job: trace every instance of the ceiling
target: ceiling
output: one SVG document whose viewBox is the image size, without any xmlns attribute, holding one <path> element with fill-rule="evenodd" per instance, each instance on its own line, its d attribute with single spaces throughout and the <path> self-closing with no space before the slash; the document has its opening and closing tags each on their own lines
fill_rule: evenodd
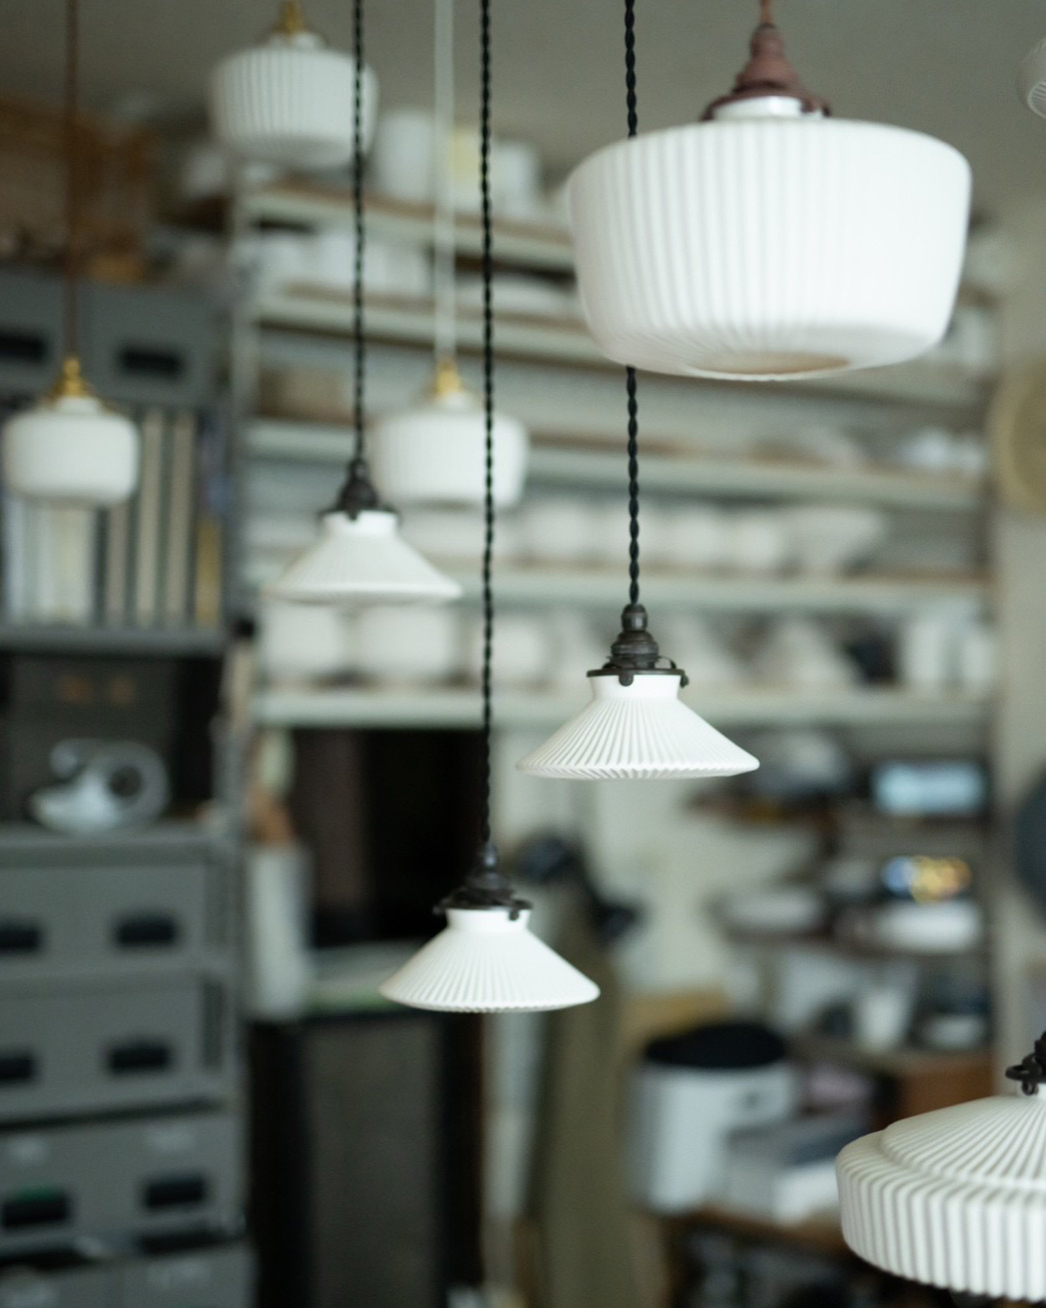
<svg viewBox="0 0 1046 1308">
<path fill-rule="evenodd" d="M 987 214 L 1030 194 L 1046 191 L 1046 124 L 1022 109 L 1014 90 L 1015 66 L 1032 43 L 1046 35 L 1046 3 L 1033 0 L 777 0 L 777 19 L 807 86 L 830 99 L 837 115 L 895 122 L 932 133 L 957 145 L 973 163 L 978 209 Z M 587 152 L 623 132 L 622 0 L 494 0 L 494 130 L 536 140 L 553 174 L 564 172 Z M 85 98 L 91 106 L 173 123 L 199 114 L 208 69 L 223 53 L 249 43 L 270 24 L 274 0 L 82 0 Z M 708 100 L 726 89 L 742 62 L 757 6 L 749 0 L 639 0 L 637 21 L 640 127 L 651 128 L 692 120 Z M 432 0 L 371 0 L 367 13 L 368 57 L 378 71 L 385 105 L 428 104 L 431 94 Z M 0 0 L 0 91 L 54 100 L 60 92 L 62 0 Z M 459 119 L 474 116 L 476 106 L 477 0 L 457 0 Z M 309 20 L 337 45 L 350 45 L 350 0 L 308 0 Z"/>
</svg>

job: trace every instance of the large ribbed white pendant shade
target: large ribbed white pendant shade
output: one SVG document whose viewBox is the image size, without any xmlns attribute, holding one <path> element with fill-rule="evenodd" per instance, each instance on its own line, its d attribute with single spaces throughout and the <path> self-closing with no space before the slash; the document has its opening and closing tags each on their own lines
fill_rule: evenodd
<svg viewBox="0 0 1046 1308">
<path fill-rule="evenodd" d="M 546 742 L 518 763 L 519 770 L 538 776 L 567 779 L 658 779 L 732 776 L 758 768 L 758 761 L 713 727 L 679 700 L 682 672 L 635 672 L 629 684 L 623 684 L 617 675 L 591 674 L 592 700 Z"/>
<path fill-rule="evenodd" d="M 485 413 L 479 399 L 463 387 L 455 365 L 450 359 L 440 362 L 432 389 L 418 404 L 380 420 L 374 427 L 372 461 L 378 482 L 396 504 L 421 503 L 467 505 L 482 504 L 484 496 Z M 494 496 L 497 507 L 510 507 L 520 502 L 524 487 L 529 436 L 524 425 L 506 414 L 494 414 Z"/>
<path fill-rule="evenodd" d="M 138 481 L 139 445 L 137 429 L 126 417 L 106 407 L 82 381 L 76 359 L 68 359 L 56 391 L 31 408 L 13 415 L 4 425 L 2 435 L 3 484 L 14 494 L 59 504 L 106 508 L 129 498 Z"/>
<path fill-rule="evenodd" d="M 447 926 L 379 989 L 384 997 L 407 1006 L 440 1011 L 481 1012 L 553 1010 L 588 1003 L 599 997 L 599 988 L 529 931 L 530 909 L 513 910 L 508 907 L 452 908 L 447 909 Z"/>
<path fill-rule="evenodd" d="M 429 564 L 399 533 L 397 515 L 388 509 L 369 509 L 352 516 L 340 510 L 323 515 L 320 539 L 293 562 L 267 590 L 273 598 L 308 603 L 351 605 L 366 602 L 446 602 L 460 597 L 462 587 Z"/>
<path fill-rule="evenodd" d="M 597 345 L 612 360 L 662 373 L 746 380 L 789 379 L 888 364 L 916 357 L 938 342 L 947 330 L 958 287 L 967 230 L 971 183 L 970 167 L 959 151 L 927 135 L 892 126 L 833 118 L 803 89 L 786 59 L 776 27 L 766 22 L 754 34 L 751 60 L 731 95 L 711 107 L 709 121 L 645 134 L 605 147 L 579 165 L 569 180 L 569 201 L 579 287 L 585 317 Z"/>
<path fill-rule="evenodd" d="M 355 63 L 354 56 L 328 48 L 322 38 L 307 28 L 299 3 L 283 3 L 278 24 L 261 44 L 223 59 L 213 71 L 210 92 L 210 109 L 214 133 L 219 142 L 238 157 L 300 169 L 324 169 L 342 166 L 354 156 L 353 128 Z M 364 67 L 361 83 L 361 130 L 363 150 L 369 149 L 376 123 L 378 87 L 374 71 Z"/>
<path fill-rule="evenodd" d="M 1046 1293 L 1046 1097 L 1038 1094 L 1026 1096 L 997 1096 L 941 1109 L 899 1122 L 850 1144 L 840 1153 L 837 1164 L 843 1236 L 853 1250 L 875 1266 L 899 1276 L 960 1292 L 1011 1300 L 1042 1301 Z"/>
</svg>

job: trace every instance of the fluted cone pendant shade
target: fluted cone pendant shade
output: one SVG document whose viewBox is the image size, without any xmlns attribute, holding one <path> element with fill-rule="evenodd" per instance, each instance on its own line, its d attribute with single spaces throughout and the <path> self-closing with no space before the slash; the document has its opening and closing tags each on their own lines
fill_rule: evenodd
<svg viewBox="0 0 1046 1308">
<path fill-rule="evenodd" d="M 1042 1301 L 1046 1293 L 1046 1096 L 1037 1094 L 1026 1096 L 996 1096 L 942 1109 L 899 1122 L 850 1144 L 840 1153 L 837 1164 L 843 1235 L 852 1249 L 870 1263 L 893 1274 L 955 1291 L 1010 1300 Z"/>
<path fill-rule="evenodd" d="M 306 603 L 351 604 L 364 601 L 385 602 L 446 602 L 460 597 L 461 586 L 435 569 L 399 535 L 397 514 L 387 509 L 365 509 L 354 516 L 342 511 L 329 512 L 322 519 L 320 539 L 286 569 L 267 591 L 272 597 Z"/>
<path fill-rule="evenodd" d="M 600 989 L 528 930 L 530 910 L 504 907 L 447 908 L 447 926 L 379 989 L 383 997 L 410 1007 L 439 1011 L 482 1012 L 555 1010 L 591 1002 L 598 997 Z"/>
<path fill-rule="evenodd" d="M 652 779 L 732 776 L 758 768 L 758 761 L 679 701 L 682 672 L 635 672 L 629 684 L 622 684 L 617 674 L 591 674 L 592 701 L 539 748 L 517 763 L 522 771 L 540 776 L 569 779 Z"/>
</svg>

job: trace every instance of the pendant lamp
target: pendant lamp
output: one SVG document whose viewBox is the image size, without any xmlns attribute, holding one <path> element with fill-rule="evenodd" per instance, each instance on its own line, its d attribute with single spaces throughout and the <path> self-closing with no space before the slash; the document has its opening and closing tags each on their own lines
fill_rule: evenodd
<svg viewBox="0 0 1046 1308">
<path fill-rule="evenodd" d="M 528 931 L 530 905 L 518 897 L 500 866 L 491 831 L 492 741 L 492 648 L 494 628 L 492 569 L 495 516 L 493 481 L 495 456 L 493 391 L 492 230 L 489 173 L 490 139 L 490 0 L 481 0 L 481 184 L 483 247 L 485 402 L 485 542 L 482 561 L 484 648 L 482 668 L 483 737 L 483 807 L 478 857 L 462 885 L 438 906 L 448 924 L 379 989 L 386 998 L 410 1007 L 461 1012 L 530 1011 L 558 1009 L 587 1003 L 598 998 L 599 988 Z"/>
<path fill-rule="evenodd" d="M 651 779 L 730 776 L 757 768 L 757 759 L 727 739 L 677 698 L 687 682 L 686 674 L 662 654 L 648 627 L 648 614 L 640 601 L 638 419 L 636 370 L 626 368 L 628 425 L 629 601 L 622 613 L 622 628 L 603 667 L 590 671 L 592 702 L 541 746 L 517 764 L 522 771 L 540 776 L 567 779 Z M 634 0 L 626 0 L 626 77 L 630 136 L 636 132 L 634 17 Z"/>
<path fill-rule="evenodd" d="M 450 151 L 454 122 L 454 89 L 453 0 L 435 0 L 434 182 L 435 375 L 429 389 L 410 407 L 378 422 L 374 434 L 374 466 L 380 483 L 399 504 L 416 503 L 470 505 L 483 503 L 485 415 L 481 400 L 465 387 L 456 364 L 454 219 Z M 494 495 L 497 507 L 517 505 L 523 494 L 529 441 L 526 428 L 514 418 L 499 412 L 494 417 L 495 472 Z"/>
<path fill-rule="evenodd" d="M 7 489 L 22 496 L 70 505 L 105 507 L 127 500 L 138 482 L 139 445 L 136 427 L 124 416 L 110 409 L 95 395 L 82 375 L 79 354 L 80 212 L 77 164 L 79 146 L 77 124 L 79 105 L 79 0 L 66 0 L 66 56 L 64 124 L 65 183 L 64 360 L 57 383 L 33 408 L 16 414 L 5 423 L 2 432 L 3 479 Z"/>
<path fill-rule="evenodd" d="M 212 73 L 209 104 L 214 134 L 219 142 L 239 158 L 299 169 L 331 169 L 348 163 L 355 153 L 354 100 L 358 94 L 363 151 L 368 151 L 376 125 L 378 86 L 374 71 L 366 66 L 358 79 L 355 57 L 329 48 L 321 37 L 307 27 L 301 4 L 288 0 L 282 4 L 277 24 L 259 45 L 225 58 Z"/>
<path fill-rule="evenodd" d="M 847 1145 L 837 1162 L 843 1236 L 855 1253 L 886 1272 L 957 1292 L 1014 1300 L 1042 1301 L 1046 1296 L 1046 1099 L 1038 1090 L 1046 1075 L 1046 1034 L 1022 1063 L 1007 1070 L 1007 1078 L 1021 1082 L 1023 1095 L 995 1096 L 944 1108 L 901 1121 Z"/>
<path fill-rule="evenodd" d="M 370 474 L 366 451 L 365 408 L 366 348 L 363 277 L 365 242 L 363 187 L 362 111 L 364 58 L 363 53 L 362 0 L 356 0 L 354 8 L 356 45 L 353 127 L 356 148 L 354 158 L 355 269 L 354 286 L 354 400 L 355 446 L 344 483 L 335 504 L 323 515 L 319 540 L 289 566 L 266 591 L 273 598 L 308 603 L 354 604 L 369 601 L 392 602 L 442 602 L 460 597 L 462 587 L 436 570 L 400 536 L 397 513 L 382 503 Z"/>
<path fill-rule="evenodd" d="M 832 118 L 826 103 L 805 88 L 786 56 L 769 0 L 761 0 L 761 20 L 751 40 L 751 57 L 729 94 L 711 102 L 700 123 L 650 133 L 605 147 L 581 163 L 569 180 L 569 199 L 579 286 L 585 318 L 600 350 L 615 361 L 662 373 L 745 380 L 802 378 L 912 359 L 936 344 L 946 331 L 959 284 L 968 218 L 971 181 L 969 164 L 955 148 L 922 133 L 884 124 Z"/>
</svg>

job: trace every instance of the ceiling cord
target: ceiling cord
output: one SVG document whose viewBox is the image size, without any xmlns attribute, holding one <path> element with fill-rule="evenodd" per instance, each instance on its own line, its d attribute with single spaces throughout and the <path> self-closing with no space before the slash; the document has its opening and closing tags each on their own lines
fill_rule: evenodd
<svg viewBox="0 0 1046 1308">
<path fill-rule="evenodd" d="M 79 109 L 79 0 L 66 0 L 66 25 L 64 117 L 63 129 L 65 156 L 65 214 L 66 236 L 64 266 L 64 333 L 66 358 L 76 358 L 79 352 L 79 284 L 80 234 L 78 192 L 78 146 L 77 133 Z"/>
<path fill-rule="evenodd" d="M 626 367 L 626 384 L 628 427 L 627 453 L 628 457 L 629 566 L 629 602 L 632 607 L 638 605 L 640 598 L 640 568 L 639 521 L 640 501 L 638 447 L 638 410 L 636 370 L 631 367 Z M 634 0 L 625 0 L 625 75 L 628 137 L 635 137 L 638 127 L 636 92 L 635 28 Z"/>
<path fill-rule="evenodd" d="M 362 109 L 364 65 L 363 0 L 354 0 L 354 51 L 353 190 L 355 228 L 354 313 L 354 418 L 355 426 L 354 463 L 365 460 L 365 353 L 364 274 L 365 237 L 363 186 L 364 163 Z"/>
<path fill-rule="evenodd" d="M 491 35 L 490 0 L 480 0 L 481 55 L 480 138 L 480 179 L 482 226 L 483 350 L 485 425 L 484 545 L 482 564 L 483 642 L 482 665 L 482 718 L 483 758 L 481 840 L 485 847 L 491 844 L 492 742 L 492 675 L 494 608 L 492 573 L 495 519 L 493 484 L 494 446 L 494 344 L 492 218 L 490 164 L 491 138 Z"/>
</svg>

